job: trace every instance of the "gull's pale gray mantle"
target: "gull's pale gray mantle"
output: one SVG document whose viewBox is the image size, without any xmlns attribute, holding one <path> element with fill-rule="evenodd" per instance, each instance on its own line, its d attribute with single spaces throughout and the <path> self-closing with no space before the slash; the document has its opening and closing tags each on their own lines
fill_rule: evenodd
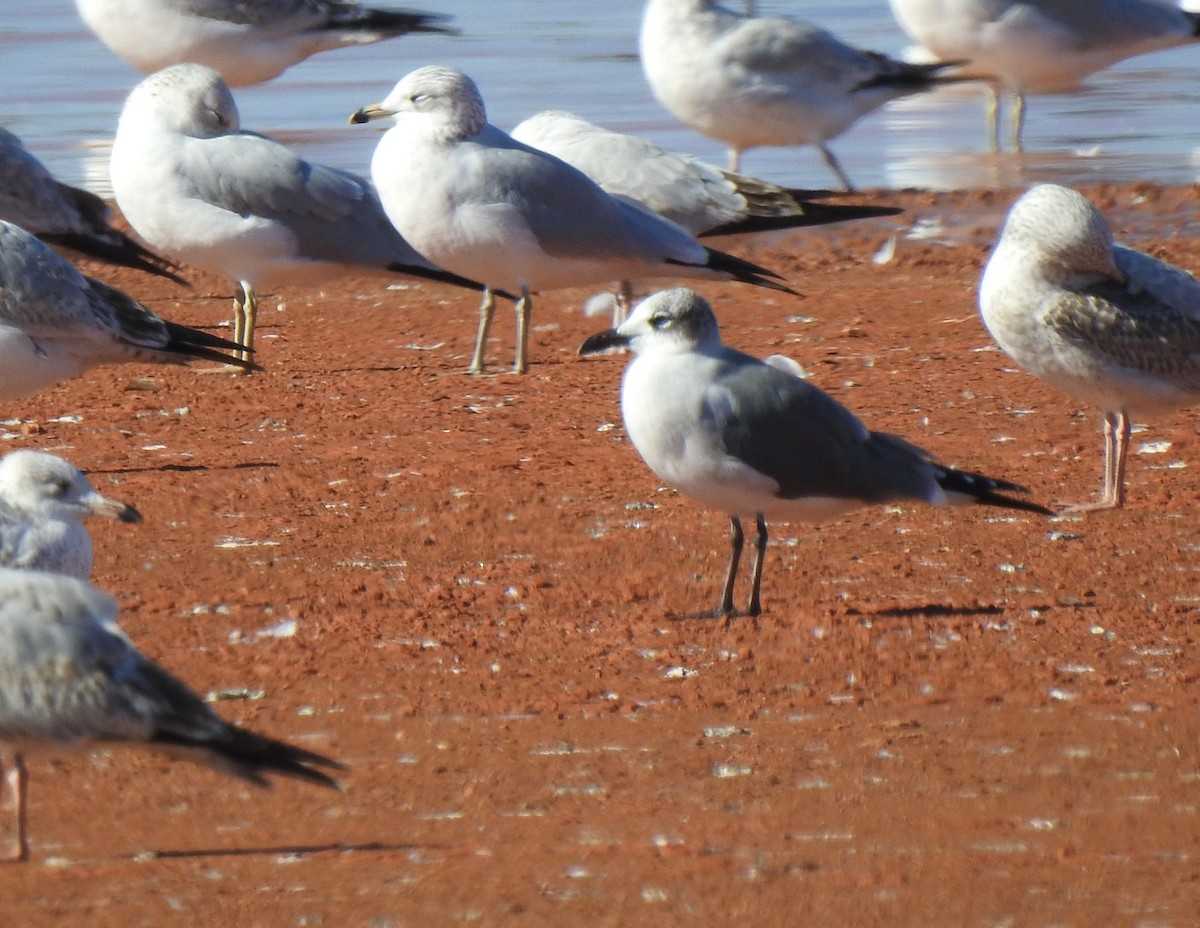
<svg viewBox="0 0 1200 928">
<path fill-rule="evenodd" d="M 267 774 L 285 775 L 326 787 L 338 788 L 337 782 L 316 767 L 340 769 L 340 763 L 318 754 L 241 728 L 218 717 L 201 698 L 173 676 L 142 655 L 115 625 L 119 607 L 115 599 L 84 582 L 61 575 L 0 568 L 0 762 L 14 806 L 15 831 L 8 860 L 26 860 L 29 855 L 26 795 L 27 781 L 26 758 L 129 746 L 195 762 L 262 787 L 268 785 Z"/>
<path fill-rule="evenodd" d="M 556 157 L 520 142 L 488 123 L 483 100 L 474 82 L 457 69 L 435 66 L 418 69 L 402 79 L 383 102 L 359 109 L 350 119 L 355 123 L 392 116 L 396 124 L 380 139 L 372 159 L 372 175 L 389 218 L 404 237 L 431 262 L 481 281 L 493 290 L 501 287 L 520 293 L 515 371 L 526 370 L 531 293 L 622 279 L 676 277 L 733 280 L 794 294 L 775 272 L 736 257 L 704 247 L 684 229 L 632 201 L 611 196 L 585 174 Z M 471 372 L 481 372 L 494 303 L 485 296 Z"/>
<path fill-rule="evenodd" d="M 98 365 L 134 361 L 172 364 L 204 359 L 249 366 L 226 352 L 238 347 L 226 339 L 164 320 L 148 308 L 117 289 L 82 274 L 45 244 L 14 224 L 0 221 L 0 402 L 13 400 L 53 385 Z"/>
<path fill-rule="evenodd" d="M 1029 189 L 1011 208 L 980 282 L 979 304 L 984 323 L 1001 348 L 1028 370 L 1077 399 L 1099 406 L 1104 413 L 1105 470 L 1102 491 L 1097 500 L 1069 507 L 1074 510 L 1110 509 L 1124 505 L 1125 477 L 1132 413 L 1159 413 L 1200 401 L 1200 283 L 1186 271 L 1148 255 L 1115 244 L 1104 216 L 1080 192 L 1048 183 Z"/>
<path fill-rule="evenodd" d="M 625 324 L 587 339 L 579 351 L 586 356 L 625 346 L 637 355 L 625 371 L 620 403 L 628 436 L 651 470 L 660 478 L 703 505 L 730 514 L 732 551 L 717 615 L 733 616 L 733 587 L 743 543 L 740 515 L 755 516 L 758 533 L 748 614 L 761 612 L 760 592 L 767 519 L 814 521 L 834 518 L 861 506 L 904 500 L 940 505 L 978 503 L 1050 515 L 1047 508 L 1005 494 L 1024 490 L 1016 484 L 937 464 L 929 453 L 898 436 L 869 430 L 847 409 L 817 387 L 783 369 L 724 346 L 710 304 L 693 292 L 683 288 L 659 292 L 641 302 Z"/>
<path fill-rule="evenodd" d="M 482 291 L 483 286 L 441 270 L 416 252 L 391 225 L 370 182 L 351 173 L 308 162 L 283 145 L 240 128 L 239 110 L 228 88 L 217 71 L 197 64 L 180 64 L 155 73 L 136 86 L 124 104 L 111 154 L 111 176 L 115 199 L 132 227 L 152 246 L 181 261 L 239 283 L 243 297 L 234 307 L 234 341 L 252 349 L 256 317 L 256 292 L 283 284 L 312 284 L 358 270 L 399 273 Z"/>
<path fill-rule="evenodd" d="M 187 283 L 172 271 L 169 263 L 146 249 L 109 223 L 107 203 L 91 192 L 58 182 L 38 159 L 27 150 L 17 136 L 0 127 L 0 219 L 16 224 L 43 240 L 113 264 L 130 267 L 170 279 L 181 284 Z"/>
<path fill-rule="evenodd" d="M 141 522 L 141 515 L 131 505 L 100 495 L 75 466 L 60 456 L 19 448 L 0 458 L 0 566 L 64 574 L 85 580 L 91 575 L 93 556 L 92 542 L 82 520 L 96 515 L 131 523 Z"/>
<path fill-rule="evenodd" d="M 147 74 L 177 63 L 192 62 L 217 69 L 230 86 L 244 86 L 267 81 L 315 53 L 346 46 L 372 43 L 413 32 L 455 33 L 445 24 L 451 17 L 405 9 L 379 9 L 362 6 L 351 0 L 135 0 L 75 0 L 83 21 L 114 53 L 139 70 Z"/>
<path fill-rule="evenodd" d="M 863 116 L 891 100 L 961 78 L 939 75 L 950 63 L 910 64 L 848 45 L 826 30 L 790 18 L 749 16 L 728 9 L 711 0 L 647 0 L 640 35 L 641 62 L 652 91 L 663 106 L 682 122 L 730 147 L 730 170 L 738 170 L 741 153 L 753 147 L 815 145 L 848 190 L 852 183 L 826 143 Z"/>
</svg>

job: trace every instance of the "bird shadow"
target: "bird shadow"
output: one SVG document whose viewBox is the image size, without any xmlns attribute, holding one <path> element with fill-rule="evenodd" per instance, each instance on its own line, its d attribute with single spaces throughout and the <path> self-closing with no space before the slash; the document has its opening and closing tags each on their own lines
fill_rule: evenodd
<svg viewBox="0 0 1200 928">
<path fill-rule="evenodd" d="M 178 472 L 183 473 L 215 471 L 227 471 L 265 469 L 275 469 L 280 466 L 277 462 L 261 461 L 252 461 L 220 466 L 201 464 L 180 464 L 170 463 L 152 466 L 125 467 L 106 469 L 93 468 L 88 470 L 88 474 L 115 475 L 124 475 L 142 473 Z"/>
<path fill-rule="evenodd" d="M 437 849 L 449 851 L 450 847 L 376 841 L 359 843 L 336 843 L 305 845 L 288 845 L 268 847 L 212 848 L 149 851 L 139 856 L 139 859 L 178 859 L 229 858 L 313 854 L 332 852 L 342 853 L 380 851 L 407 851 Z"/>
</svg>

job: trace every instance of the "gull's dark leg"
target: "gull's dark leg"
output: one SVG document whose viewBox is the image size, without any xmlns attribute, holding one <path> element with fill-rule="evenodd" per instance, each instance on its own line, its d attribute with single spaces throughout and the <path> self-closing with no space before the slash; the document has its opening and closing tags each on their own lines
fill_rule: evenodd
<svg viewBox="0 0 1200 928">
<path fill-rule="evenodd" d="M 744 536 L 740 520 L 736 515 L 730 515 L 730 557 L 721 601 L 716 614 L 725 618 L 727 623 L 735 613 L 733 601 L 733 596 L 736 574 L 744 544 Z"/>
<path fill-rule="evenodd" d="M 755 555 L 752 567 L 752 590 L 747 611 L 749 615 L 756 618 L 761 612 L 761 596 L 760 592 L 763 567 L 768 539 L 767 529 L 765 519 L 762 513 L 757 513 L 756 520 Z"/>
</svg>

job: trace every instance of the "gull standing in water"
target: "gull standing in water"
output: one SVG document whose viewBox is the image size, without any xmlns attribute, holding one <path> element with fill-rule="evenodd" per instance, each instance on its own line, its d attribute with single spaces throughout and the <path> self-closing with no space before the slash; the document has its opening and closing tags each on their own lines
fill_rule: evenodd
<svg viewBox="0 0 1200 928">
<path fill-rule="evenodd" d="M 28 860 L 26 757 L 58 756 L 125 745 L 195 762 L 261 787 L 269 785 L 266 774 L 280 774 L 330 788 L 340 788 L 335 780 L 314 767 L 340 769 L 342 764 L 321 755 L 241 728 L 218 717 L 198 694 L 141 654 L 117 627 L 118 601 L 85 582 L 58 574 L 0 568 L 0 762 L 14 809 L 15 832 L 9 854 L 1 859 Z"/>
<path fill-rule="evenodd" d="M 113 264 L 130 267 L 170 279 L 181 284 L 187 283 L 171 271 L 169 264 L 108 223 L 108 205 L 93 193 L 58 182 L 38 159 L 27 150 L 17 136 L 0 127 L 0 219 L 13 223 L 43 240 Z"/>
<path fill-rule="evenodd" d="M 1195 41 L 1200 28 L 1200 14 L 1187 12 L 1164 0 L 890 0 L 893 12 L 902 29 L 941 60 L 967 60 L 971 73 L 989 79 L 990 97 L 987 113 L 992 150 L 1000 150 L 1000 93 L 1005 90 L 1014 98 L 1010 115 L 1012 150 L 1021 151 L 1026 95 L 1075 91 L 1083 78 L 1126 58 Z"/>
<path fill-rule="evenodd" d="M 230 86 L 245 86 L 264 82 L 317 52 L 352 45 L 372 43 L 413 32 L 454 33 L 443 24 L 450 17 L 402 9 L 388 10 L 364 7 L 351 0 L 123 0 L 75 0 L 83 21 L 114 53 L 145 74 L 182 62 L 202 63 L 219 71 Z"/>
<path fill-rule="evenodd" d="M 351 116 L 352 123 L 393 116 L 396 124 L 380 139 L 372 160 L 372 175 L 392 224 L 428 259 L 453 271 L 479 279 L 492 289 L 503 287 L 522 294 L 517 306 L 516 372 L 526 371 L 531 293 L 629 278 L 685 277 L 740 281 L 793 294 L 776 273 L 738 258 L 703 247 L 681 227 L 628 200 L 612 197 L 584 174 L 562 160 L 517 141 L 488 122 L 481 94 L 472 80 L 456 69 L 435 66 L 418 69 L 401 80 L 383 102 L 365 107 Z M 483 302 L 471 373 L 482 373 L 487 335 L 495 305 L 488 294 Z"/>
<path fill-rule="evenodd" d="M 1032 187 L 1011 208 L 980 281 L 979 304 L 984 323 L 1001 348 L 1026 369 L 1075 398 L 1099 406 L 1104 414 L 1105 467 L 1102 491 L 1097 500 L 1068 507 L 1075 511 L 1120 508 L 1125 501 L 1125 477 L 1132 413 L 1161 413 L 1200 401 L 1200 283 L 1188 272 L 1141 252 L 1115 245 L 1106 219 L 1081 193 L 1065 187 L 1048 184 Z"/>
<path fill-rule="evenodd" d="M 93 559 L 92 541 L 82 521 L 93 514 L 129 523 L 142 522 L 141 516 L 131 505 L 100 495 L 73 464 L 59 456 L 20 448 L 0 458 L 0 567 L 65 574 L 85 581 L 91 574 Z"/>
<path fill-rule="evenodd" d="M 603 128 L 569 112 L 545 111 L 526 119 L 512 130 L 512 138 L 553 155 L 583 172 L 610 194 L 631 198 L 654 212 L 678 224 L 697 237 L 772 231 L 899 214 L 900 208 L 823 201 L 833 196 L 832 192 L 790 189 L 722 169 L 685 154 L 667 149 L 648 140 Z M 614 325 L 623 320 L 631 302 L 631 282 L 621 281 Z"/>
<path fill-rule="evenodd" d="M 123 362 L 186 363 L 193 360 L 210 360 L 250 367 L 250 362 L 225 353 L 238 347 L 224 338 L 164 320 L 147 307 L 111 286 L 82 274 L 49 247 L 19 227 L 0 220 L 0 402 L 18 399 L 100 365 Z"/>
<path fill-rule="evenodd" d="M 256 323 L 257 292 L 276 285 L 313 283 L 356 270 L 389 271 L 480 290 L 483 286 L 440 270 L 415 251 L 391 225 L 370 182 L 351 173 L 308 162 L 283 145 L 240 128 L 239 112 L 227 85 L 215 70 L 196 64 L 179 64 L 155 73 L 136 86 L 123 107 L 111 155 L 111 179 L 117 203 L 135 231 L 156 248 L 184 262 L 239 283 L 243 298 L 234 302 L 233 341 L 252 350 Z"/>
<path fill-rule="evenodd" d="M 738 171 L 741 153 L 756 146 L 818 146 L 825 161 L 849 191 L 854 186 L 827 144 L 859 118 L 894 99 L 962 78 L 938 76 L 949 64 L 910 64 L 850 46 L 820 27 L 786 18 L 748 16 L 726 8 L 711 0 L 647 0 L 639 39 L 642 65 L 652 91 L 663 106 L 682 122 L 730 147 L 730 170 Z"/>
<path fill-rule="evenodd" d="M 1019 485 L 936 464 L 928 453 L 897 435 L 873 432 L 835 399 L 776 363 L 764 362 L 723 345 L 711 306 L 692 290 L 680 288 L 656 293 L 642 301 L 622 326 L 590 337 L 579 350 L 585 356 L 624 346 L 637 355 L 626 369 L 621 391 L 621 407 L 627 435 L 648 466 L 658 477 L 705 506 L 731 515 L 731 553 L 717 616 L 734 616 L 734 583 L 744 541 L 740 516 L 754 516 L 757 530 L 748 615 L 761 613 L 761 581 L 767 538 L 766 519 L 817 521 L 835 518 L 862 506 L 908 499 L 938 506 L 977 503 L 1051 515 L 1047 508 L 1003 494 L 1024 491 Z"/>
</svg>

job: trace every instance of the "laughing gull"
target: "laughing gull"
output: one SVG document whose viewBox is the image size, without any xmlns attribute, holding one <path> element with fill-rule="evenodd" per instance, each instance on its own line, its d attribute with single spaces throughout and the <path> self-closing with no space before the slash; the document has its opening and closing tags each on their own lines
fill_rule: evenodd
<svg viewBox="0 0 1200 928">
<path fill-rule="evenodd" d="M 365 107 L 350 117 L 353 123 L 392 116 L 396 124 L 380 139 L 372 159 L 372 175 L 392 224 L 426 258 L 450 270 L 521 294 L 517 307 L 516 372 L 526 371 L 531 293 L 622 279 L 678 277 L 736 280 L 790 293 L 778 274 L 738 258 L 703 247 L 681 227 L 628 200 L 614 198 L 584 174 L 558 158 L 521 143 L 488 123 L 484 103 L 474 81 L 456 69 L 435 66 L 418 69 L 401 80 L 383 102 Z M 481 373 L 494 300 L 484 299 L 471 372 Z"/>
<path fill-rule="evenodd" d="M 93 515 L 108 517 L 127 523 L 141 523 L 141 515 L 131 505 L 100 495 L 73 464 L 59 456 L 20 448 L 0 458 L 0 566 L 64 574 L 85 580 L 91 575 L 93 559 L 92 542 L 82 520 Z"/>
<path fill-rule="evenodd" d="M 901 208 L 826 202 L 832 192 L 793 189 L 728 171 L 638 137 L 605 129 L 569 112 L 547 110 L 526 119 L 512 130 L 512 138 L 562 159 L 584 173 L 612 195 L 631 198 L 661 216 L 678 224 L 697 237 L 764 232 L 900 214 Z M 621 281 L 614 326 L 624 319 L 631 301 L 630 281 Z"/>
<path fill-rule="evenodd" d="M 8 860 L 28 860 L 26 757 L 55 756 L 126 745 L 201 764 L 259 786 L 269 786 L 266 774 L 280 774 L 330 788 L 340 788 L 336 780 L 313 767 L 342 768 L 341 764 L 319 754 L 246 730 L 221 719 L 187 686 L 141 654 L 117 627 L 118 601 L 81 580 L 57 574 L 0 568 L 0 762 L 14 806 L 15 836 Z"/>
<path fill-rule="evenodd" d="M 948 63 L 910 64 L 848 45 L 826 30 L 804 22 L 778 17 L 754 17 L 732 11 L 711 0 L 647 0 L 640 35 L 640 55 L 645 75 L 657 100 L 680 121 L 730 147 L 730 170 L 738 171 L 741 153 L 753 147 L 815 145 L 847 189 L 854 187 L 827 144 L 859 118 L 894 99 L 962 78 L 939 76 Z"/>
<path fill-rule="evenodd" d="M 889 0 L 898 23 L 913 38 L 940 59 L 968 61 L 971 73 L 989 78 L 990 94 L 987 116 L 992 150 L 1001 149 L 999 111 L 1001 90 L 1012 94 L 1011 133 L 1013 151 L 1021 151 L 1026 94 L 1072 92 L 1085 77 L 1126 58 L 1195 41 L 1200 25 L 1200 14 L 1186 12 L 1161 0 L 937 0 Z"/>
<path fill-rule="evenodd" d="M 372 43 L 411 32 L 455 33 L 442 24 L 451 17 L 402 9 L 387 10 L 364 7 L 351 0 L 117 0 L 75 0 L 83 21 L 114 53 L 139 70 L 147 74 L 177 63 L 194 62 L 218 69 L 231 87 L 263 83 L 317 52 L 351 45 Z"/>
<path fill-rule="evenodd" d="M 152 246 L 184 262 L 239 283 L 243 298 L 234 302 L 233 340 L 248 349 L 253 348 L 258 291 L 283 284 L 309 284 L 354 271 L 396 272 L 482 291 L 482 286 L 440 270 L 412 249 L 390 224 L 370 183 L 351 173 L 311 163 L 277 142 L 241 129 L 238 110 L 229 89 L 216 70 L 195 64 L 180 64 L 157 72 L 137 85 L 124 104 L 111 154 L 111 179 L 116 201 L 134 230 Z"/>
<path fill-rule="evenodd" d="M 1075 398 L 1099 406 L 1104 412 L 1105 469 L 1102 493 L 1096 500 L 1068 507 L 1076 511 L 1119 508 L 1125 500 L 1125 473 L 1132 414 L 1165 412 L 1200 401 L 1200 283 L 1186 271 L 1143 253 L 1115 245 L 1106 219 L 1081 193 L 1061 186 L 1046 184 L 1033 187 L 1012 206 L 980 282 L 979 305 L 984 323 L 1001 348 L 1026 369 Z"/>
<path fill-rule="evenodd" d="M 82 274 L 49 247 L 19 227 L 0 220 L 0 402 L 20 398 L 101 365 L 132 361 L 171 363 L 205 360 L 250 365 L 225 352 L 238 347 L 226 339 L 167 321 L 123 292 Z"/>
<path fill-rule="evenodd" d="M 16 135 L 0 127 L 0 219 L 16 224 L 43 240 L 113 264 L 130 267 L 170 279 L 181 284 L 187 283 L 171 271 L 169 264 L 112 226 L 108 220 L 108 206 L 101 198 L 88 191 L 58 182 L 41 162 L 27 150 Z"/>
<path fill-rule="evenodd" d="M 660 478 L 703 505 L 731 514 L 731 554 L 717 615 L 732 617 L 734 581 L 743 545 L 742 514 L 755 517 L 757 533 L 748 615 L 761 613 L 760 587 L 767 537 L 766 518 L 806 521 L 830 520 L 865 505 L 909 499 L 939 506 L 978 503 L 1050 515 L 1047 508 L 1002 494 L 1025 490 L 1013 483 L 939 465 L 925 451 L 898 436 L 871 431 L 832 397 L 794 374 L 723 345 L 711 306 L 695 292 L 682 288 L 656 293 L 642 301 L 622 326 L 590 337 L 579 349 L 583 356 L 625 346 L 637 355 L 625 370 L 620 405 L 628 437 L 651 470 Z"/>
</svg>

